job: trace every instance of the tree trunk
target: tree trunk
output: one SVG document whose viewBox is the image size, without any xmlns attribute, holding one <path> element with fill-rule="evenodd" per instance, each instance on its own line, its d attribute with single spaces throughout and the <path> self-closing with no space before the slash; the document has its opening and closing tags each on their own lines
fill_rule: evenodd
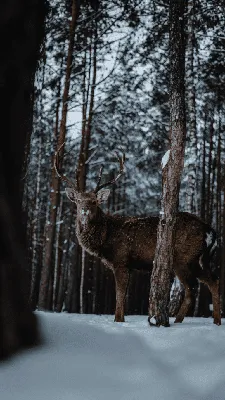
<svg viewBox="0 0 225 400">
<path fill-rule="evenodd" d="M 32 310 L 36 308 L 36 298 L 37 270 L 38 266 L 37 257 L 37 253 L 39 242 L 39 223 L 40 201 L 40 181 L 41 169 L 42 147 L 42 136 L 40 135 L 39 139 L 38 154 L 37 175 L 37 179 L 35 199 L 35 208 L 33 216 L 33 221 L 32 246 L 32 266 L 31 281 L 30 298 L 30 302 L 32 306 Z"/>
<path fill-rule="evenodd" d="M 81 272 L 80 289 L 80 313 L 83 314 L 84 312 L 83 296 L 84 288 L 84 283 L 85 267 L 85 251 L 82 247 L 82 257 Z"/>
<path fill-rule="evenodd" d="M 34 78 L 38 60 L 40 47 L 44 34 L 44 22 L 46 11 L 44 1 L 24 0 L 0 1 L 0 47 L 1 51 L 0 64 L 0 115 L 2 131 L 0 147 L 0 246 L 1 250 L 0 255 L 0 359 L 9 355 L 22 347 L 34 345 L 38 340 L 38 332 L 36 318 L 32 313 L 29 304 L 29 287 L 25 254 L 26 236 L 22 221 L 21 207 L 22 203 L 22 187 L 21 174 L 25 159 L 25 147 L 31 128 L 33 112 L 32 99 L 34 84 Z"/>
<path fill-rule="evenodd" d="M 211 183 L 212 165 L 212 161 L 213 143 L 214 130 L 213 123 L 213 119 L 210 124 L 210 146 L 209 151 L 208 168 L 207 187 L 207 194 L 206 213 L 207 223 L 209 223 L 210 225 L 212 216 L 210 213 L 210 202 L 211 196 L 210 196 L 212 189 Z"/>
<path fill-rule="evenodd" d="M 223 239 L 222 248 L 221 267 L 220 287 L 221 295 L 221 302 L 223 314 L 223 318 L 225 314 L 225 182 L 223 182 L 223 214 L 222 218 L 223 230 Z M 225 179 L 225 163 L 224 166 L 224 172 L 223 170 L 224 177 L 224 181 Z"/>
<path fill-rule="evenodd" d="M 202 175 L 201 194 L 201 217 L 204 221 L 205 220 L 206 214 L 206 138 L 207 120 L 207 115 L 205 112 L 205 125 L 203 135 L 203 143 L 202 170 Z"/>
<path fill-rule="evenodd" d="M 86 187 L 87 171 L 87 163 L 89 155 L 89 150 L 91 138 L 92 123 L 94 107 L 95 92 L 97 72 L 97 20 L 93 20 L 94 28 L 92 41 L 94 42 L 90 44 L 89 59 L 89 71 L 87 77 L 85 67 L 87 63 L 87 56 L 85 52 L 84 61 L 83 92 L 82 128 L 81 137 L 81 141 L 76 178 L 78 185 L 78 189 L 81 191 L 85 191 Z M 84 248 L 82 250 L 82 263 L 81 270 L 80 293 L 80 313 L 84 313 L 84 289 L 85 259 L 86 257 Z M 92 69 L 92 75 L 91 72 L 91 67 Z"/>
<path fill-rule="evenodd" d="M 58 212 L 56 225 L 55 246 L 55 263 L 54 267 L 53 286 L 53 311 L 55 311 L 57 307 L 57 301 L 59 285 L 60 275 L 60 267 L 62 255 L 62 246 L 63 246 L 62 242 L 62 238 L 60 234 L 61 232 L 61 220 L 63 213 L 63 199 L 61 196 L 60 200 L 60 204 L 58 208 Z"/>
<path fill-rule="evenodd" d="M 82 133 L 80 150 L 79 155 L 78 165 L 76 177 L 78 184 L 78 189 L 81 191 L 85 191 L 86 187 L 87 162 L 89 155 L 89 149 L 91 137 L 91 132 L 93 115 L 96 83 L 97 71 L 97 21 L 94 21 L 95 25 L 93 37 L 93 44 L 90 45 L 90 55 L 89 64 L 93 63 L 92 79 L 90 91 L 90 81 L 91 77 L 90 68 L 89 69 L 87 88 L 86 87 L 86 74 L 84 71 L 83 94 L 83 110 Z M 86 64 L 86 55 L 85 60 L 84 64 Z M 89 105 L 89 112 L 88 109 L 88 103 Z M 89 96 L 89 91 L 90 93 L 90 99 Z"/>
<path fill-rule="evenodd" d="M 195 91 L 194 59 L 194 51 L 195 39 L 194 24 L 195 0 L 188 0 L 188 21 L 187 44 L 186 71 L 187 104 L 188 120 L 188 148 L 187 146 L 188 154 L 188 177 L 187 200 L 187 211 L 191 213 L 196 213 L 198 209 L 197 198 L 196 194 L 197 178 L 197 139 L 196 116 Z"/>
<path fill-rule="evenodd" d="M 205 131 L 203 149 L 203 171 L 202 192 L 202 213 L 201 217 L 205 220 L 211 225 L 212 217 L 213 191 L 212 183 L 213 181 L 213 160 L 212 156 L 213 146 L 213 134 L 214 136 L 213 119 L 210 122 L 210 129 L 209 144 L 210 144 L 208 161 L 207 189 L 206 187 L 206 142 L 205 138 L 206 134 L 206 128 Z M 199 310 L 195 309 L 195 315 L 202 317 L 209 317 L 211 313 L 209 309 L 209 305 L 211 301 L 211 294 L 207 286 L 202 283 L 199 283 L 200 287 L 199 289 L 197 305 Z M 208 126 L 205 124 L 205 128 Z M 206 194 L 206 189 L 208 190 Z"/>
<path fill-rule="evenodd" d="M 47 302 L 50 278 L 52 271 L 53 263 L 52 259 L 53 251 L 53 246 L 55 237 L 57 210 L 59 204 L 60 182 L 53 168 L 52 174 L 52 178 L 50 198 L 50 214 L 46 226 L 46 240 L 45 244 L 43 265 L 41 277 L 39 297 L 39 303 L 38 305 L 39 309 L 47 309 Z M 65 82 L 62 104 L 62 111 L 59 135 L 57 146 L 58 149 L 65 141 L 67 115 L 69 96 L 71 74 L 73 59 L 73 54 L 76 25 L 79 13 L 78 0 L 73 0 L 72 5 L 72 18 L 70 28 L 68 51 L 67 60 Z M 62 167 L 64 149 L 62 147 L 59 155 L 60 159 L 59 167 Z"/>
<path fill-rule="evenodd" d="M 170 133 L 171 147 L 162 160 L 163 178 L 162 212 L 158 228 L 157 237 L 157 243 L 155 255 L 154 264 L 151 280 L 151 285 L 149 301 L 149 322 L 158 325 L 169 326 L 169 315 L 168 311 L 173 263 L 176 216 L 178 211 L 180 182 L 184 159 L 185 140 L 186 132 L 185 107 L 184 82 L 185 61 L 184 40 L 184 3 L 179 0 L 171 0 L 170 3 Z"/>
</svg>

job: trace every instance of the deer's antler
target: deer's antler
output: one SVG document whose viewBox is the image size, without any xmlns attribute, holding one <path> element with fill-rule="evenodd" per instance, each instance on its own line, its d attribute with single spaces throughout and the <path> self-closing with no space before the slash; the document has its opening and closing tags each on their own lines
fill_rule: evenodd
<svg viewBox="0 0 225 400">
<path fill-rule="evenodd" d="M 109 185 L 114 184 L 117 182 L 117 181 L 121 176 L 124 172 L 125 155 L 124 153 L 122 157 L 119 157 L 118 153 L 116 153 L 116 156 L 119 162 L 120 166 L 120 170 L 118 175 L 114 178 L 110 180 L 103 184 L 100 184 L 102 176 L 103 166 L 103 164 L 100 168 L 100 170 L 97 184 L 94 192 L 96 193 L 103 188 Z"/>
<path fill-rule="evenodd" d="M 64 175 L 62 175 L 60 174 L 58 169 L 60 160 L 59 153 L 63 146 L 64 146 L 65 142 L 63 142 L 62 145 L 60 145 L 55 154 L 54 161 L 54 166 L 57 176 L 65 182 L 72 188 L 76 190 L 77 190 L 77 185 L 76 181 L 74 182 L 73 182 L 68 178 Z"/>
</svg>

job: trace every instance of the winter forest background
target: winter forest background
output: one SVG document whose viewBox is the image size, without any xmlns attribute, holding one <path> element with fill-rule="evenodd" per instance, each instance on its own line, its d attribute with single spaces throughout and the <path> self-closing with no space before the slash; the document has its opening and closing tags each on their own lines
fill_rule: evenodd
<svg viewBox="0 0 225 400">
<path fill-rule="evenodd" d="M 31 140 L 27 147 L 27 157 L 24 169 L 24 214 L 26 218 L 28 237 L 28 254 L 30 269 L 30 298 L 33 309 L 89 313 L 115 313 L 115 291 L 113 274 L 96 259 L 86 253 L 82 264 L 82 252 L 77 242 L 75 231 L 76 208 L 66 197 L 64 184 L 60 183 L 53 168 L 54 154 L 59 145 L 65 142 L 64 156 L 62 164 L 63 171 L 71 179 L 78 178 L 80 190 L 89 190 L 96 185 L 100 165 L 104 164 L 104 180 L 109 179 L 118 169 L 114 152 L 126 153 L 126 173 L 112 190 L 105 212 L 123 215 L 144 215 L 157 214 L 160 210 L 161 188 L 161 160 L 169 145 L 169 87 L 169 51 L 168 0 L 82 0 L 78 14 L 75 0 L 51 0 L 46 22 L 46 35 L 42 50 L 42 58 L 36 75 L 34 97 L 34 117 Z M 219 260 L 221 267 L 221 305 L 224 316 L 225 226 L 225 72 L 225 9 L 223 1 L 187 0 L 186 17 L 186 97 L 187 135 L 185 161 L 180 196 L 180 209 L 194 213 L 202 218 L 216 229 L 221 250 Z M 150 278 L 147 273 L 133 272 L 126 303 L 126 314 L 147 314 Z M 198 306 L 195 310 L 195 316 L 210 316 L 211 296 L 207 288 L 200 285 Z"/>
</svg>

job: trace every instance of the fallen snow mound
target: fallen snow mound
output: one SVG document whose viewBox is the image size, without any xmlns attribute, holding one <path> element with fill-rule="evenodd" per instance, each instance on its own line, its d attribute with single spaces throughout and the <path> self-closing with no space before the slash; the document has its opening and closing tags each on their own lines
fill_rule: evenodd
<svg viewBox="0 0 225 400">
<path fill-rule="evenodd" d="M 39 312 L 38 316 L 45 341 L 44 345 L 38 349 L 25 352 L 0 365 L 0 400 L 7 400 L 188 400 L 225 400 L 225 320 L 221 327 L 213 325 L 212 319 L 194 318 L 186 318 L 182 324 L 174 324 L 171 318 L 171 328 L 148 328 L 147 317 L 139 316 L 128 316 L 125 323 L 113 323 L 113 316 L 105 316 L 66 314 L 56 314 Z"/>
</svg>

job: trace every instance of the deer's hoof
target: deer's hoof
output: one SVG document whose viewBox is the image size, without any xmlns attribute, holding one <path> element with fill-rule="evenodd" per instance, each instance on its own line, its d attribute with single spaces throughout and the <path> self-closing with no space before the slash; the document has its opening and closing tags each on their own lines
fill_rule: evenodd
<svg viewBox="0 0 225 400">
<path fill-rule="evenodd" d="M 178 318 L 177 316 L 174 322 L 175 323 L 182 323 L 183 322 L 183 318 L 178 316 Z"/>
</svg>

